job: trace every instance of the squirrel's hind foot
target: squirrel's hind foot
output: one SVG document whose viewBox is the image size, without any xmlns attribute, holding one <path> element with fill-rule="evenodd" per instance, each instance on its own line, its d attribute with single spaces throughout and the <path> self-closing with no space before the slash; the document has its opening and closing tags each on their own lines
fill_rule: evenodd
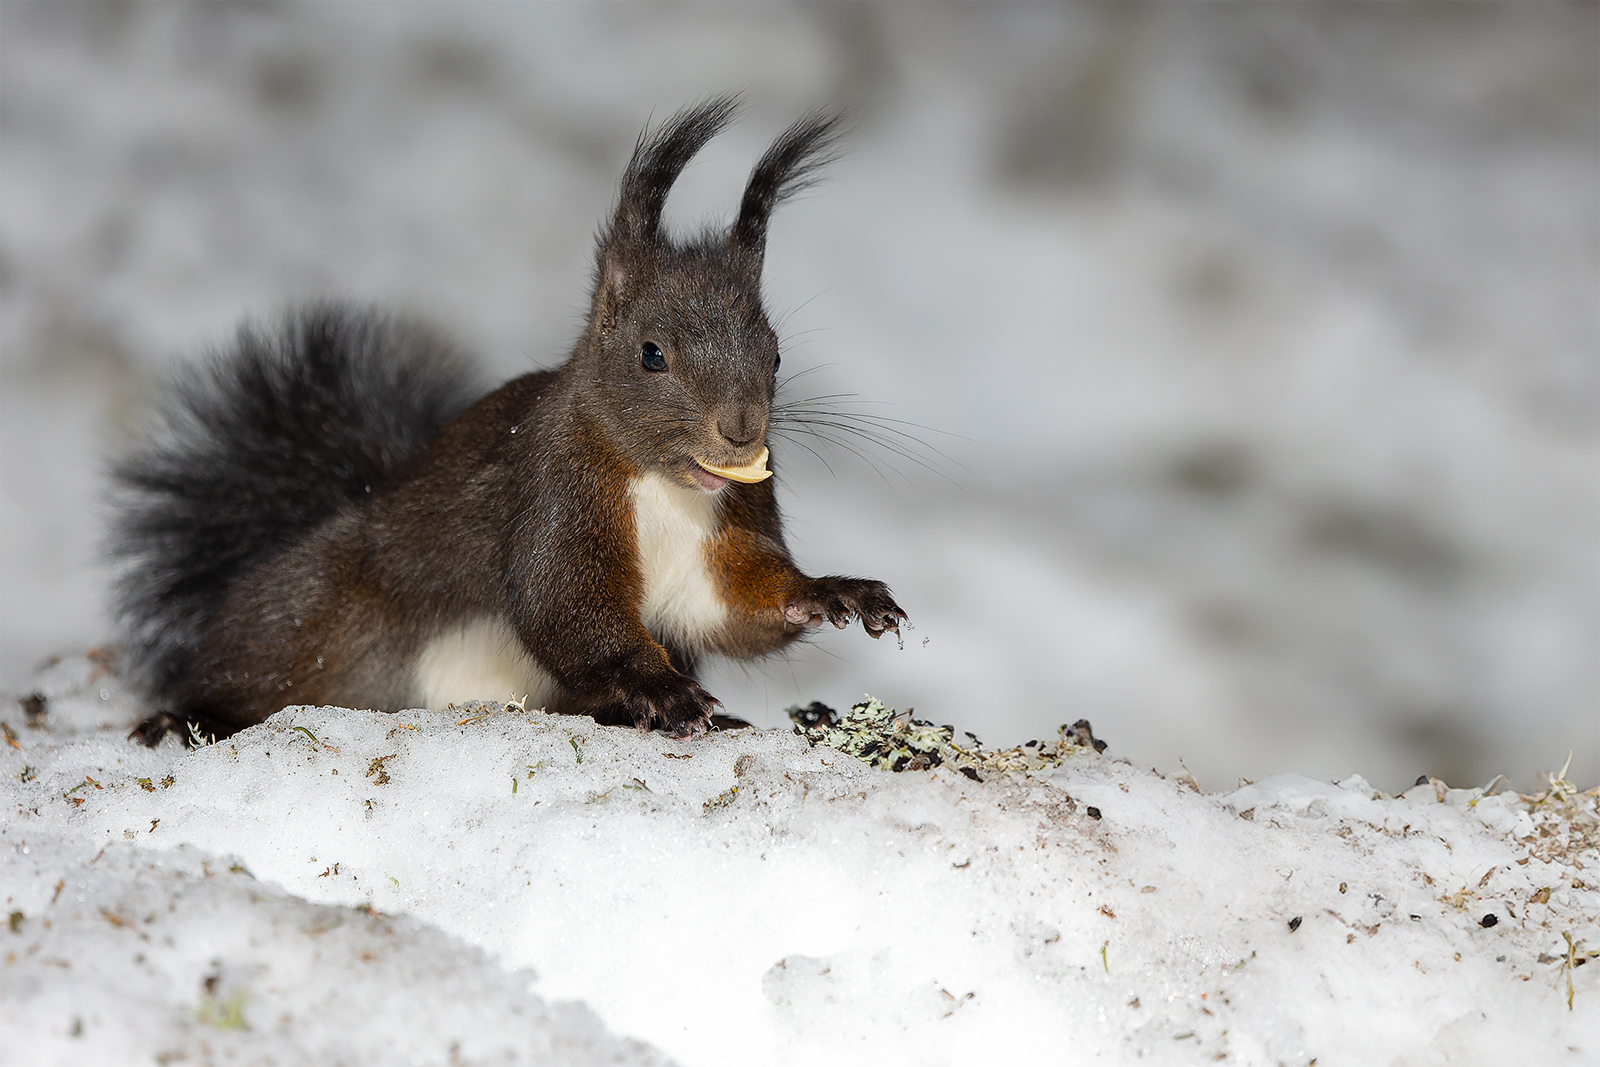
<svg viewBox="0 0 1600 1067">
<path fill-rule="evenodd" d="M 670 735 L 679 738 L 690 738 L 708 733 L 715 709 L 723 705 L 692 679 L 682 674 L 676 674 L 668 677 L 643 683 L 627 698 L 626 706 L 636 728 L 643 733 L 658 727 Z"/>
<path fill-rule="evenodd" d="M 183 723 L 168 713 L 163 712 L 152 715 L 139 722 L 128 734 L 128 739 L 137 741 L 145 747 L 155 748 L 169 732 L 176 733 L 181 737 L 184 732 Z"/>
<path fill-rule="evenodd" d="M 220 728 L 211 721 L 199 716 L 181 716 L 166 712 L 158 712 L 139 722 L 130 732 L 128 738 L 151 748 L 157 747 L 169 733 L 175 736 L 188 748 L 202 747 L 232 733 L 234 729 Z"/>
</svg>

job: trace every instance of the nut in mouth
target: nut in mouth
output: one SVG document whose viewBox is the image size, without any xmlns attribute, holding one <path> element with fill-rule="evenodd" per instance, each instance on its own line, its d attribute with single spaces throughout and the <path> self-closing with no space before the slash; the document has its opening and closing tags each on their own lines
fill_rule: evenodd
<svg viewBox="0 0 1600 1067">
<path fill-rule="evenodd" d="M 725 467 L 714 465 L 697 457 L 695 461 L 704 471 L 722 478 L 743 483 L 758 483 L 771 477 L 772 473 L 766 466 L 769 456 L 769 450 L 765 446 L 750 464 L 740 467 Z"/>
</svg>

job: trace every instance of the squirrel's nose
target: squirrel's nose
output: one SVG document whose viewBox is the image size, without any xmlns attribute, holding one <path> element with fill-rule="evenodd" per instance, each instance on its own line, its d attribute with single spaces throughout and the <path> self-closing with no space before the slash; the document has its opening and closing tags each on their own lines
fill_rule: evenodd
<svg viewBox="0 0 1600 1067">
<path fill-rule="evenodd" d="M 719 417 L 716 424 L 720 435 L 733 446 L 742 447 L 750 444 L 760 437 L 760 420 L 744 410 L 730 416 Z"/>
</svg>

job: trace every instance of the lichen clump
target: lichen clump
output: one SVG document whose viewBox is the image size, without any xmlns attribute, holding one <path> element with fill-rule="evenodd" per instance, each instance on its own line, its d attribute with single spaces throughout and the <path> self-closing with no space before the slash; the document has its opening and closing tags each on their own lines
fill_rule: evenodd
<svg viewBox="0 0 1600 1067">
<path fill-rule="evenodd" d="M 955 743 L 953 726 L 938 726 L 886 707 L 881 701 L 869 696 L 841 716 L 817 701 L 805 708 L 792 707 L 787 710 L 797 732 L 814 745 L 826 745 L 870 764 L 899 772 L 949 766 L 974 779 L 981 780 L 980 774 L 1020 774 L 1059 767 L 1065 760 L 1086 750 L 1098 753 L 1106 748 L 1105 742 L 1095 739 L 1087 719 L 1059 727 L 1057 739 L 1049 742 L 1031 741 L 1019 747 L 985 751 L 974 736 L 970 748 Z"/>
</svg>

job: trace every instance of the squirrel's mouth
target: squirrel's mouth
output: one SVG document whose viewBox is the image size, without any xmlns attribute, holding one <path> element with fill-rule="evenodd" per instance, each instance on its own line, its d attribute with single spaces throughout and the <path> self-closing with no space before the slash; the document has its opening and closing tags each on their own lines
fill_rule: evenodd
<svg viewBox="0 0 1600 1067">
<path fill-rule="evenodd" d="M 695 461 L 701 470 L 719 479 L 729 480 L 745 483 L 758 483 L 771 477 L 772 473 L 766 466 L 769 456 L 769 450 L 765 446 L 749 465 L 734 467 L 725 467 L 712 464 L 703 459 L 696 457 Z M 698 481 L 700 472 L 694 472 Z M 713 488 L 721 486 L 719 481 Z"/>
</svg>

